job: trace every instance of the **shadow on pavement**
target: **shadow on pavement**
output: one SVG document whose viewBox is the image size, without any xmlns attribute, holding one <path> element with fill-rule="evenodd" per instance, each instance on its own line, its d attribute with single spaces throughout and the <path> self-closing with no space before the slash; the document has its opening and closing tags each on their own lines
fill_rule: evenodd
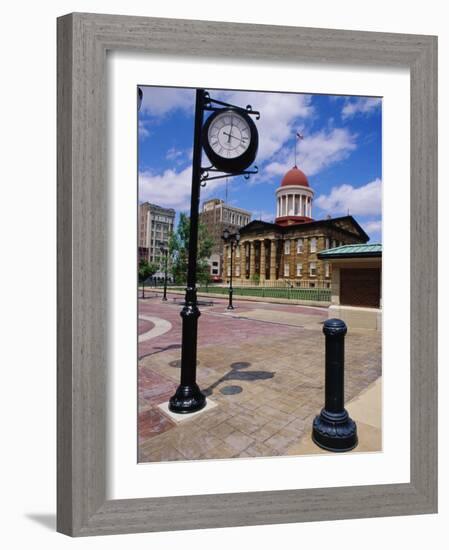
<svg viewBox="0 0 449 550">
<path fill-rule="evenodd" d="M 208 387 L 202 390 L 206 397 L 213 395 L 213 390 L 221 383 L 235 380 L 246 381 L 264 380 L 273 378 L 276 372 L 260 371 L 241 372 L 242 370 L 251 366 L 251 363 L 247 362 L 237 362 L 230 365 L 231 370 Z M 225 395 L 232 395 L 237 393 L 241 393 L 242 389 L 241 386 L 231 386 L 224 387 L 220 392 Z"/>
</svg>

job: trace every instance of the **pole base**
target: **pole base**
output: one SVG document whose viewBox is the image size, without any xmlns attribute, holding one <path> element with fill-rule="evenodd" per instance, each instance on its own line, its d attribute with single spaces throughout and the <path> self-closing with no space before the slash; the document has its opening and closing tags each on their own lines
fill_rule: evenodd
<svg viewBox="0 0 449 550">
<path fill-rule="evenodd" d="M 229 310 L 233 310 L 235 309 L 233 305 L 228 305 L 226 309 Z"/>
<path fill-rule="evenodd" d="M 358 445 L 357 428 L 356 423 L 351 419 L 345 409 L 340 413 L 332 413 L 323 409 L 319 415 L 315 417 L 313 424 L 312 437 L 313 442 L 319 447 L 332 452 L 345 452 L 353 449 Z"/>
<path fill-rule="evenodd" d="M 192 413 L 200 410 L 204 408 L 206 404 L 206 398 L 196 383 L 192 385 L 186 386 L 180 385 L 177 389 L 175 394 L 170 398 L 168 407 L 171 412 L 182 414 Z"/>
<path fill-rule="evenodd" d="M 164 297 L 163 296 L 162 301 L 167 301 L 167 299 L 168 298 Z"/>
</svg>

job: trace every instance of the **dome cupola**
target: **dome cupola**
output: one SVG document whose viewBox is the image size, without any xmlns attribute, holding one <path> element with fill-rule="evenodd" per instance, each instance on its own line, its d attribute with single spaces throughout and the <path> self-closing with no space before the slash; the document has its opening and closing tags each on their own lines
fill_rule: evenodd
<svg viewBox="0 0 449 550">
<path fill-rule="evenodd" d="M 295 166 L 286 173 L 283 178 L 281 183 L 281 187 L 288 186 L 300 186 L 309 187 L 308 179 L 304 173 L 295 165 Z"/>
<path fill-rule="evenodd" d="M 314 191 L 310 186 L 306 175 L 295 165 L 284 176 L 279 187 L 276 191 L 276 199 L 277 203 L 275 223 L 283 226 L 304 223 L 312 220 L 312 206 Z"/>
</svg>

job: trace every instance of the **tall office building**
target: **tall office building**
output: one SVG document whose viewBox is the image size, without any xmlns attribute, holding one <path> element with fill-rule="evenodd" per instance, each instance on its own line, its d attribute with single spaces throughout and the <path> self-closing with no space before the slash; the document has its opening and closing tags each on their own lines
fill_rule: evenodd
<svg viewBox="0 0 449 550">
<path fill-rule="evenodd" d="M 209 264 L 211 267 L 211 277 L 222 277 L 223 253 L 223 245 L 222 236 L 224 229 L 228 229 L 232 234 L 249 223 L 251 219 L 251 214 L 249 211 L 226 204 L 223 200 L 214 198 L 204 202 L 202 210 L 200 214 L 200 220 L 206 227 L 210 236 L 213 240 L 213 246 L 209 260 Z"/>
<path fill-rule="evenodd" d="M 168 247 L 170 234 L 174 231 L 175 210 L 171 208 L 164 208 L 157 205 L 146 202 L 139 205 L 139 217 L 138 221 L 139 233 L 138 237 L 139 259 L 144 259 L 151 263 L 161 264 L 162 258 L 160 246 Z"/>
</svg>

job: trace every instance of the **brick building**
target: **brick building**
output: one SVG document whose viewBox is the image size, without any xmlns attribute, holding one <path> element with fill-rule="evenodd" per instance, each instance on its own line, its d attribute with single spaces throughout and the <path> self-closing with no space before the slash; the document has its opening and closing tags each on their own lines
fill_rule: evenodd
<svg viewBox="0 0 449 550">
<path fill-rule="evenodd" d="M 240 242 L 235 252 L 233 275 L 236 284 L 281 281 L 294 286 L 317 287 L 330 287 L 332 274 L 331 263 L 318 257 L 319 253 L 327 249 L 348 244 L 366 243 L 370 238 L 351 215 L 314 221 L 312 215 L 313 192 L 304 173 L 295 166 L 287 172 L 276 192 L 276 218 L 274 223 L 259 221 L 253 221 L 240 230 Z M 230 247 L 224 246 L 224 274 L 230 276 Z"/>
<path fill-rule="evenodd" d="M 223 254 L 223 245 L 222 236 L 224 229 L 228 228 L 231 233 L 235 232 L 250 222 L 251 214 L 249 211 L 226 204 L 223 200 L 214 198 L 203 203 L 202 213 L 200 213 L 200 222 L 206 226 L 209 234 L 213 241 L 213 245 L 209 262 L 211 269 L 211 276 L 222 276 Z"/>
<path fill-rule="evenodd" d="M 161 264 L 162 258 L 160 246 L 168 247 L 170 235 L 173 231 L 175 216 L 175 210 L 171 208 L 164 208 L 157 205 L 146 202 L 139 204 L 138 217 L 138 225 L 139 229 L 138 242 L 139 260 L 144 259 L 151 263 Z"/>
</svg>

